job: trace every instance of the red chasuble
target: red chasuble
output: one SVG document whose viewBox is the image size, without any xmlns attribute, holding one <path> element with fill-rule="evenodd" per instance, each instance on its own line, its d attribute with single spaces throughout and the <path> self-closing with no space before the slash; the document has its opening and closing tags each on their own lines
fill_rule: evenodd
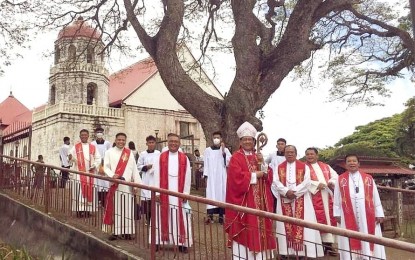
<svg viewBox="0 0 415 260">
<path fill-rule="evenodd" d="M 304 227 L 291 224 L 286 222 L 285 227 L 286 236 L 288 247 L 289 247 L 297 251 L 304 251 L 304 245 L 303 241 L 304 237 Z M 294 213 L 292 209 L 291 203 L 284 203 L 281 197 L 281 202 L 280 200 L 283 215 L 300 219 L 304 220 L 304 196 L 294 199 L 295 209 Z M 300 161 L 296 159 L 296 184 L 298 185 L 303 182 L 305 173 L 305 169 L 306 165 Z M 278 171 L 280 182 L 285 186 L 287 186 L 287 161 L 285 161 L 278 166 Z"/>
<path fill-rule="evenodd" d="M 339 176 L 339 185 L 342 201 L 342 208 L 344 216 L 345 226 L 348 230 L 358 231 L 356 220 L 351 201 L 349 177 L 350 173 L 346 172 Z M 375 184 L 372 177 L 366 173 L 360 172 L 360 174 L 363 180 L 365 200 L 366 222 L 369 234 L 374 235 L 376 223 L 375 222 L 375 208 L 373 198 L 373 187 Z M 361 241 L 356 239 L 350 238 L 350 249 L 353 251 L 361 251 Z M 373 251 L 374 249 L 374 244 L 370 242 L 370 250 Z"/>
<path fill-rule="evenodd" d="M 83 175 L 80 175 L 81 189 L 81 193 L 83 198 L 86 198 L 87 202 L 92 202 L 93 200 L 93 192 L 94 178 Z M 83 153 L 82 144 L 83 143 L 78 143 L 75 145 L 75 149 L 77 157 L 77 163 L 78 171 L 85 172 L 94 173 L 94 169 L 87 171 L 85 163 L 85 158 Z M 89 154 L 90 158 L 89 162 L 88 169 L 92 166 L 91 163 L 92 158 L 94 158 L 96 150 L 95 151 L 95 146 L 91 144 L 89 144 Z"/>
<path fill-rule="evenodd" d="M 312 200 L 316 215 L 317 221 L 318 223 L 327 225 L 326 212 L 325 214 L 324 206 L 322 198 L 321 191 L 317 191 L 315 195 L 311 194 L 312 196 Z M 328 165 L 324 163 L 320 162 L 317 162 L 322 172 L 327 184 L 329 184 L 328 183 L 330 179 L 330 169 Z M 331 196 L 329 196 L 329 206 L 329 213 L 330 221 L 329 223 L 333 226 L 337 226 L 337 224 L 336 220 L 333 215 L 333 200 Z M 318 181 L 318 177 L 311 164 L 307 163 L 310 169 L 310 177 L 312 181 Z"/>
<path fill-rule="evenodd" d="M 271 187 L 273 174 L 271 168 L 269 168 L 267 177 L 261 179 L 257 179 L 257 184 L 250 184 L 251 180 L 251 173 L 257 170 L 258 163 L 254 152 L 252 155 L 245 155 L 243 150 L 241 149 L 232 155 L 228 169 L 226 197 L 226 202 L 237 205 L 270 212 L 274 212 L 273 204 L 273 197 L 271 191 Z M 234 241 L 246 247 L 251 251 L 256 252 L 260 252 L 266 250 L 271 250 L 276 248 L 275 230 L 272 229 L 272 219 L 261 218 L 248 214 L 241 213 L 237 211 L 226 209 L 225 220 L 225 230 L 228 234 L 229 242 Z M 263 190 L 260 190 L 260 186 L 263 186 Z M 258 183 L 262 181 L 262 185 Z"/>
<path fill-rule="evenodd" d="M 114 210 L 114 201 L 115 193 L 118 188 L 118 183 L 113 183 L 110 188 L 106 198 L 106 201 L 105 210 L 103 218 L 103 223 L 107 225 L 112 225 L 114 221 L 113 222 Z M 122 177 L 124 173 L 130 157 L 131 151 L 130 149 L 124 148 L 122 152 L 114 173 L 119 176 Z"/>
<path fill-rule="evenodd" d="M 160 194 L 160 203 L 161 233 L 161 241 L 169 241 L 169 227 L 170 219 L 169 212 L 170 214 L 169 205 L 169 196 L 166 194 Z M 169 188 L 168 177 L 169 151 L 164 151 L 160 156 L 159 164 L 160 168 L 160 188 L 168 190 Z M 186 176 L 187 166 L 187 157 L 183 152 L 178 152 L 178 192 L 183 193 Z M 186 240 L 186 234 L 184 218 L 183 211 L 183 200 L 179 198 L 178 222 L 179 228 L 179 243 L 184 244 Z"/>
</svg>

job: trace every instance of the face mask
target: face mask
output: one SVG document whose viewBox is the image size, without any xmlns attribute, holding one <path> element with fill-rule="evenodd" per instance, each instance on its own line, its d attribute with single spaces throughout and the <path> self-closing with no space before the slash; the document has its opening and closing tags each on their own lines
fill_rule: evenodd
<svg viewBox="0 0 415 260">
<path fill-rule="evenodd" d="M 221 141 L 219 140 L 221 139 L 215 138 L 213 140 L 214 145 L 219 145 Z"/>
<path fill-rule="evenodd" d="M 97 133 L 96 136 L 98 138 L 103 138 L 103 133 Z"/>
</svg>

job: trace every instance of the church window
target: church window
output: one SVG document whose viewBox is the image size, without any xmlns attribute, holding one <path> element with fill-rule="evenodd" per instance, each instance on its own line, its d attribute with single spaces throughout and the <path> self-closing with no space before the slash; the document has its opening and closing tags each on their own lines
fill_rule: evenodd
<svg viewBox="0 0 415 260">
<path fill-rule="evenodd" d="M 68 51 L 69 55 L 69 57 L 68 57 L 70 61 L 75 61 L 76 57 L 76 48 L 75 46 L 71 44 L 69 47 Z"/>
<path fill-rule="evenodd" d="M 94 98 L 96 101 L 97 88 L 96 84 L 92 83 L 89 83 L 87 86 L 87 105 L 92 105 L 93 103 Z"/>
<path fill-rule="evenodd" d="M 56 89 L 55 85 L 52 85 L 50 92 L 50 105 L 54 105 L 56 102 Z"/>
<path fill-rule="evenodd" d="M 60 49 L 56 44 L 55 49 L 55 64 L 58 64 L 60 59 L 60 54 L 61 56 L 60 51 Z"/>
<path fill-rule="evenodd" d="M 190 134 L 190 123 L 188 122 L 181 121 L 179 122 L 180 124 L 180 137 L 182 137 L 189 136 Z"/>
<path fill-rule="evenodd" d="M 95 56 L 94 52 L 94 49 L 92 47 L 88 47 L 87 50 L 87 63 L 95 63 L 94 54 Z"/>
</svg>

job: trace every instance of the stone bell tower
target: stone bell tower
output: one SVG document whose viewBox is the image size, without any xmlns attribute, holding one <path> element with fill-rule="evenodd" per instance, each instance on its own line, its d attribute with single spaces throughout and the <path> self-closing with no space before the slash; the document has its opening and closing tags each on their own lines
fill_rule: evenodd
<svg viewBox="0 0 415 260">
<path fill-rule="evenodd" d="M 57 104 L 62 101 L 66 103 L 71 103 L 89 105 L 95 105 L 103 107 L 108 107 L 109 100 L 108 96 L 109 76 L 108 71 L 105 67 L 104 53 L 102 53 L 104 46 L 101 40 L 101 32 L 84 21 L 81 16 L 75 21 L 61 30 L 55 43 L 55 48 L 54 65 L 50 68 L 49 87 L 49 105 Z"/>
</svg>

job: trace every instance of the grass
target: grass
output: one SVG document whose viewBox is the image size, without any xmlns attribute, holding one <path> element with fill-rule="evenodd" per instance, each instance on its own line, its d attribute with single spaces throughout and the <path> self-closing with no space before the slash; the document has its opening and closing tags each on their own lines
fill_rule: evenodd
<svg viewBox="0 0 415 260">
<path fill-rule="evenodd" d="M 22 249 L 16 249 L 9 245 L 1 243 L 0 246 L 0 259 L 9 260 L 33 260 L 37 258 L 32 258 L 24 248 Z"/>
</svg>

